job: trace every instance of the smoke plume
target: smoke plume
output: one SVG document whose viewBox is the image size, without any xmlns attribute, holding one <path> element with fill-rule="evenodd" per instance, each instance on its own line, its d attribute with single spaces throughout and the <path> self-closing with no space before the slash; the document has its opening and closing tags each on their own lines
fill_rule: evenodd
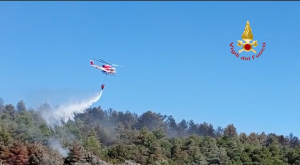
<svg viewBox="0 0 300 165">
<path fill-rule="evenodd" d="M 69 152 L 71 152 L 67 149 L 63 148 L 59 141 L 57 139 L 53 138 L 49 138 L 48 141 L 49 144 L 48 145 L 54 149 L 56 149 L 63 157 L 67 157 Z"/>
<path fill-rule="evenodd" d="M 59 106 L 54 109 L 48 110 L 50 109 L 45 110 L 41 110 L 41 114 L 42 118 L 46 121 L 47 125 L 54 130 L 54 127 L 57 126 L 62 126 L 62 122 L 66 122 L 65 123 L 69 120 L 70 120 L 74 121 L 74 117 L 75 113 L 82 113 L 94 103 L 98 101 L 99 100 L 101 96 L 103 91 L 101 90 L 97 95 L 92 98 L 91 99 L 79 102 L 74 102 L 66 104 L 63 104 Z"/>
</svg>

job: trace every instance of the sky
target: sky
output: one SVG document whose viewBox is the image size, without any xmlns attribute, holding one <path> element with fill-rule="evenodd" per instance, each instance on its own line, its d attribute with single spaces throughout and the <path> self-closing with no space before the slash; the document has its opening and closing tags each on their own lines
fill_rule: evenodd
<svg viewBox="0 0 300 165">
<path fill-rule="evenodd" d="M 299 52 L 298 52 L 300 33 L 300 2 L 203 2 L 199 1 L 181 2 L 177 1 L 171 2 L 160 1 L 150 2 L 143 1 L 137 2 L 129 1 L 103 2 L 99 1 L 77 2 L 42 1 L 38 2 L 4 2 L 0 3 L 0 67 L 1 73 L 0 96 L 6 104 L 14 104 L 23 99 L 27 107 L 35 108 L 46 102 L 53 106 L 73 100 L 89 99 L 99 92 L 101 84 L 106 84 L 101 99 L 92 106 L 100 106 L 106 110 L 110 108 L 120 111 L 129 111 L 140 115 L 149 110 L 154 112 L 173 116 L 179 123 L 182 119 L 191 120 L 197 123 L 207 122 L 224 128 L 229 124 L 234 124 L 238 132 L 271 133 L 300 136 L 299 124 L 300 106 Z M 258 53 L 262 47 L 262 43 L 266 43 L 265 52 L 259 57 L 249 61 L 241 60 L 242 56 L 248 57 L 256 54 L 252 52 L 242 52 L 238 58 L 231 54 L 230 43 L 233 43 L 235 51 L 241 50 L 237 45 L 243 33 L 247 20 L 249 20 L 253 35 L 258 44 L 254 49 Z M 100 58 L 114 64 L 124 65 L 126 67 L 118 67 L 116 76 L 107 77 L 98 70 L 90 66 L 89 60 Z M 101 65 L 98 61 L 93 63 Z"/>
</svg>

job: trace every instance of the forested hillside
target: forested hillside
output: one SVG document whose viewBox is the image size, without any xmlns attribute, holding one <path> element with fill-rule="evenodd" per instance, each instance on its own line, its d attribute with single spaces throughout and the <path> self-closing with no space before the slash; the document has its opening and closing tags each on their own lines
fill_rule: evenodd
<svg viewBox="0 0 300 165">
<path fill-rule="evenodd" d="M 0 98 L 0 114 L 1 118 L 0 129 L 0 160 L 2 164 L 21 165 L 25 164 L 36 165 L 40 164 L 44 165 L 83 164 L 87 165 L 106 164 L 127 164 L 180 165 L 190 164 L 204 165 L 208 164 L 221 165 L 300 165 L 300 144 L 298 138 L 291 134 L 288 136 L 282 135 L 259 133 L 261 134 L 252 133 L 248 135 L 244 133 L 239 134 L 233 123 L 223 128 L 214 126 L 206 122 L 198 124 L 190 120 L 183 120 L 177 123 L 172 116 L 163 115 L 148 111 L 139 116 L 130 112 L 122 112 L 111 109 L 105 111 L 100 107 L 96 107 L 89 109 L 83 114 L 77 114 L 74 121 L 69 121 L 62 126 L 51 130 L 43 120 L 40 115 L 40 109 L 51 106 L 46 103 L 42 105 L 37 109 L 27 108 L 22 100 L 15 105 L 6 103 Z"/>
</svg>

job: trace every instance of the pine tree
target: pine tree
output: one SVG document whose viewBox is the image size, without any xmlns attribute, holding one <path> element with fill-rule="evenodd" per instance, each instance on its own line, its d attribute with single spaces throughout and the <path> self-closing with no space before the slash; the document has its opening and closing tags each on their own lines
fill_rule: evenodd
<svg viewBox="0 0 300 165">
<path fill-rule="evenodd" d="M 74 165 L 76 163 L 86 163 L 85 158 L 84 160 L 84 155 L 85 151 L 83 147 L 81 147 L 78 143 L 74 143 L 72 147 L 71 146 L 70 151 L 68 155 L 65 159 L 64 163 L 68 165 Z"/>
<path fill-rule="evenodd" d="M 13 105 L 11 104 L 7 105 L 6 105 L 4 109 L 4 114 L 0 117 L 3 119 L 14 120 L 15 116 L 15 110 Z"/>
<path fill-rule="evenodd" d="M 2 146 L 2 150 L 1 159 L 6 163 L 16 165 L 25 165 L 29 164 L 28 161 L 28 152 L 26 146 L 21 143 L 22 142 L 16 141 L 13 144 L 7 147 Z"/>
<path fill-rule="evenodd" d="M 157 161 L 163 160 L 161 147 L 159 143 L 157 142 L 159 141 L 153 141 L 155 142 L 151 143 L 151 145 L 149 149 L 149 153 L 148 151 L 150 159 L 149 158 L 148 163 L 152 164 Z"/>
<path fill-rule="evenodd" d="M 35 144 L 27 144 L 27 148 L 29 157 L 29 160 L 28 161 L 30 165 L 38 165 L 43 163 L 44 158 L 46 154 L 49 154 L 45 152 L 45 149 L 43 145 L 38 143 L 33 143 Z"/>
<path fill-rule="evenodd" d="M 3 111 L 5 106 L 4 105 L 4 101 L 0 96 L 0 112 L 2 112 Z"/>
<path fill-rule="evenodd" d="M 0 143 L 5 144 L 3 145 L 8 145 L 10 142 L 12 138 L 11 137 L 8 131 L 4 128 L 3 127 L 1 122 L 0 124 Z"/>
<path fill-rule="evenodd" d="M 101 145 L 99 140 L 94 129 L 91 129 L 89 134 L 88 135 L 87 139 L 85 143 L 85 148 L 88 150 L 92 152 L 96 155 L 100 156 L 101 154 Z"/>
<path fill-rule="evenodd" d="M 202 153 L 204 153 L 205 156 L 208 163 L 211 164 L 217 164 L 219 163 L 218 150 L 218 149 L 215 139 L 214 139 L 210 137 L 205 137 L 203 141 L 201 142 L 199 146 Z"/>
<path fill-rule="evenodd" d="M 26 111 L 26 107 L 24 102 L 23 101 L 23 100 L 19 101 L 17 104 L 17 108 L 19 112 L 23 112 Z"/>
<path fill-rule="evenodd" d="M 229 124 L 224 130 L 224 135 L 228 137 L 233 139 L 237 138 L 237 130 L 233 124 Z"/>
</svg>

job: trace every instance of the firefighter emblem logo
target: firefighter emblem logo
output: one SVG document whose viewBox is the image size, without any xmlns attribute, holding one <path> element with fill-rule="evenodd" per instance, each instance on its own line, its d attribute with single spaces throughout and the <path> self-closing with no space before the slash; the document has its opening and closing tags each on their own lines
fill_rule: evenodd
<svg viewBox="0 0 300 165">
<path fill-rule="evenodd" d="M 246 52 L 250 52 L 256 53 L 255 47 L 258 46 L 257 40 L 253 41 L 252 42 L 253 38 L 252 29 L 251 29 L 249 21 L 247 21 L 245 29 L 242 35 L 242 40 L 244 41 L 238 40 L 238 41 L 237 45 L 243 49 L 240 49 L 238 52 L 238 54 L 234 49 L 233 42 L 230 44 L 231 48 L 231 53 L 235 55 L 238 59 L 240 55 L 239 53 Z M 256 55 L 252 55 L 252 59 L 255 59 L 256 56 L 257 58 L 262 54 L 265 49 L 266 44 L 264 43 L 263 42 L 261 51 Z M 244 56 L 240 58 L 243 60 L 251 60 L 251 58 L 250 56 L 246 57 Z"/>
</svg>

